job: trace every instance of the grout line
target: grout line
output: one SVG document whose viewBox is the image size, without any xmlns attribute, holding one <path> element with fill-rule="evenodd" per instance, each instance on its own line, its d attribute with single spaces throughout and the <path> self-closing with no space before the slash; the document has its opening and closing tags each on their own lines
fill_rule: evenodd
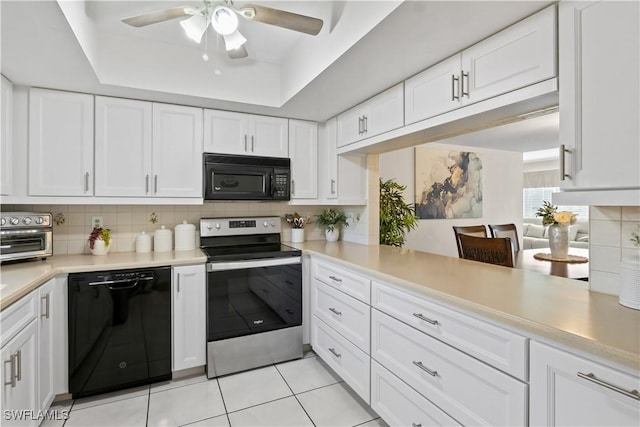
<svg viewBox="0 0 640 427">
<path fill-rule="evenodd" d="M 150 386 L 150 394 L 162 393 L 163 392 L 169 391 L 175 389 L 189 386 L 202 383 L 203 382 L 209 381 L 210 379 L 206 377 L 206 374 L 203 374 L 206 378 L 202 381 L 197 382 L 188 384 L 177 385 L 174 387 L 167 388 L 162 390 L 155 391 L 151 391 L 152 389 Z M 188 378 L 190 377 L 186 377 L 184 378 Z"/>
<path fill-rule="evenodd" d="M 228 421 L 229 426 L 231 426 L 230 418 L 229 417 L 229 412 L 228 414 L 226 403 L 224 399 L 224 395 L 221 388 L 220 382 L 217 377 L 214 380 L 216 381 L 219 389 L 225 413 L 226 416 Z"/>
<path fill-rule="evenodd" d="M 334 383 L 321 386 L 311 389 L 303 391 L 299 393 L 297 393 L 297 395 L 304 394 L 318 390 L 329 387 L 334 386 L 338 384 L 343 384 L 345 383 L 344 380 L 341 380 Z"/>
<path fill-rule="evenodd" d="M 278 368 L 277 365 L 274 365 L 277 371 L 287 386 L 291 391 L 293 396 L 296 400 L 314 427 L 316 427 L 316 424 L 306 409 L 302 404 L 298 398 L 296 394 L 286 380 L 286 379 L 282 373 Z"/>
<path fill-rule="evenodd" d="M 361 426 L 372 421 L 374 421 L 380 419 L 381 419 L 381 417 L 377 417 L 372 419 L 356 425 L 352 427 L 356 427 Z"/>
<path fill-rule="evenodd" d="M 150 403 L 151 389 L 151 388 L 150 384 L 148 390 L 147 411 L 145 425 L 146 426 L 148 426 L 149 422 Z"/>
</svg>

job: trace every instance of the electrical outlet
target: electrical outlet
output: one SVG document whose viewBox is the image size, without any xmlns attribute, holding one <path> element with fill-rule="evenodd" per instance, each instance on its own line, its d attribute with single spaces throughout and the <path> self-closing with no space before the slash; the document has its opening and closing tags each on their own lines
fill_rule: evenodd
<svg viewBox="0 0 640 427">
<path fill-rule="evenodd" d="M 92 219 L 92 228 L 102 228 L 103 226 L 103 217 L 101 216 L 93 216 Z"/>
<path fill-rule="evenodd" d="M 350 211 L 347 215 L 346 223 L 350 226 L 352 226 L 361 219 L 359 214 L 355 214 L 351 212 Z"/>
</svg>

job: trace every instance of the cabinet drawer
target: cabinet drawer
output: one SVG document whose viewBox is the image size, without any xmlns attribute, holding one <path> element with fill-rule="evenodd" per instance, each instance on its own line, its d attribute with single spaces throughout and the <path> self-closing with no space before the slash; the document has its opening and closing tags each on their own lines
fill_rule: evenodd
<svg viewBox="0 0 640 427">
<path fill-rule="evenodd" d="M 384 419 L 387 424 L 394 426 L 459 426 L 460 424 L 414 390 L 374 360 L 371 364 L 371 408 Z"/>
<path fill-rule="evenodd" d="M 372 313 L 372 357 L 444 411 L 464 425 L 495 425 L 510 426 L 527 424 L 527 385 L 427 335 L 396 320 L 373 308 Z"/>
<path fill-rule="evenodd" d="M 313 277 L 355 298 L 368 304 L 370 303 L 370 280 L 366 278 L 350 272 L 344 269 L 322 262 L 315 261 L 313 264 Z"/>
<path fill-rule="evenodd" d="M 312 346 L 314 351 L 364 400 L 369 404 L 370 392 L 370 357 L 335 331 L 316 316 L 312 316 Z"/>
<path fill-rule="evenodd" d="M 314 314 L 366 353 L 369 354 L 370 350 L 370 307 L 367 305 L 355 299 L 345 295 L 341 292 L 315 279 L 313 281 L 312 299 L 313 303 L 312 308 Z"/>
<path fill-rule="evenodd" d="M 372 282 L 372 306 L 413 327 L 445 342 L 491 365 L 525 381 L 528 377 L 527 362 L 528 338 L 519 335 L 441 306 L 427 301 L 423 298 L 417 297 L 382 284 Z"/>
<path fill-rule="evenodd" d="M 2 334 L 1 338 L 3 344 L 7 342 L 11 339 L 22 329 L 37 316 L 38 305 L 38 291 L 36 290 L 16 302 L 4 310 L 0 314 L 0 322 L 2 325 Z"/>
</svg>

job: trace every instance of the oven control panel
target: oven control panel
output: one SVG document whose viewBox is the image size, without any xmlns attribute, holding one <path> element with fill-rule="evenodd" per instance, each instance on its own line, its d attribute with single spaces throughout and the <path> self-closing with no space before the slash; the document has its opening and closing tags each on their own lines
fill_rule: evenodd
<svg viewBox="0 0 640 427">
<path fill-rule="evenodd" d="M 52 215 L 49 213 L 37 213 L 15 212 L 2 212 L 0 218 L 0 226 L 2 229 L 21 228 L 48 228 L 52 227 Z"/>
<path fill-rule="evenodd" d="M 281 232 L 281 219 L 278 217 L 253 217 L 249 218 L 202 218 L 200 221 L 200 237 L 223 236 L 251 235 L 258 234 L 272 234 Z"/>
</svg>

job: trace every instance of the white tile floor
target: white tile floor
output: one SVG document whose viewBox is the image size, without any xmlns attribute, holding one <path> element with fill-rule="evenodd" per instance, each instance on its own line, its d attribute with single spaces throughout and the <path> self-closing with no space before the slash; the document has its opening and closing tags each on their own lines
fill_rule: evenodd
<svg viewBox="0 0 640 427">
<path fill-rule="evenodd" d="M 69 410 L 69 418 L 65 421 L 45 421 L 42 426 L 229 426 L 369 426 L 387 427 L 385 423 L 319 358 L 312 352 L 308 352 L 303 359 L 283 363 L 209 380 L 204 374 L 103 395 L 56 403 L 50 410 Z"/>
</svg>

